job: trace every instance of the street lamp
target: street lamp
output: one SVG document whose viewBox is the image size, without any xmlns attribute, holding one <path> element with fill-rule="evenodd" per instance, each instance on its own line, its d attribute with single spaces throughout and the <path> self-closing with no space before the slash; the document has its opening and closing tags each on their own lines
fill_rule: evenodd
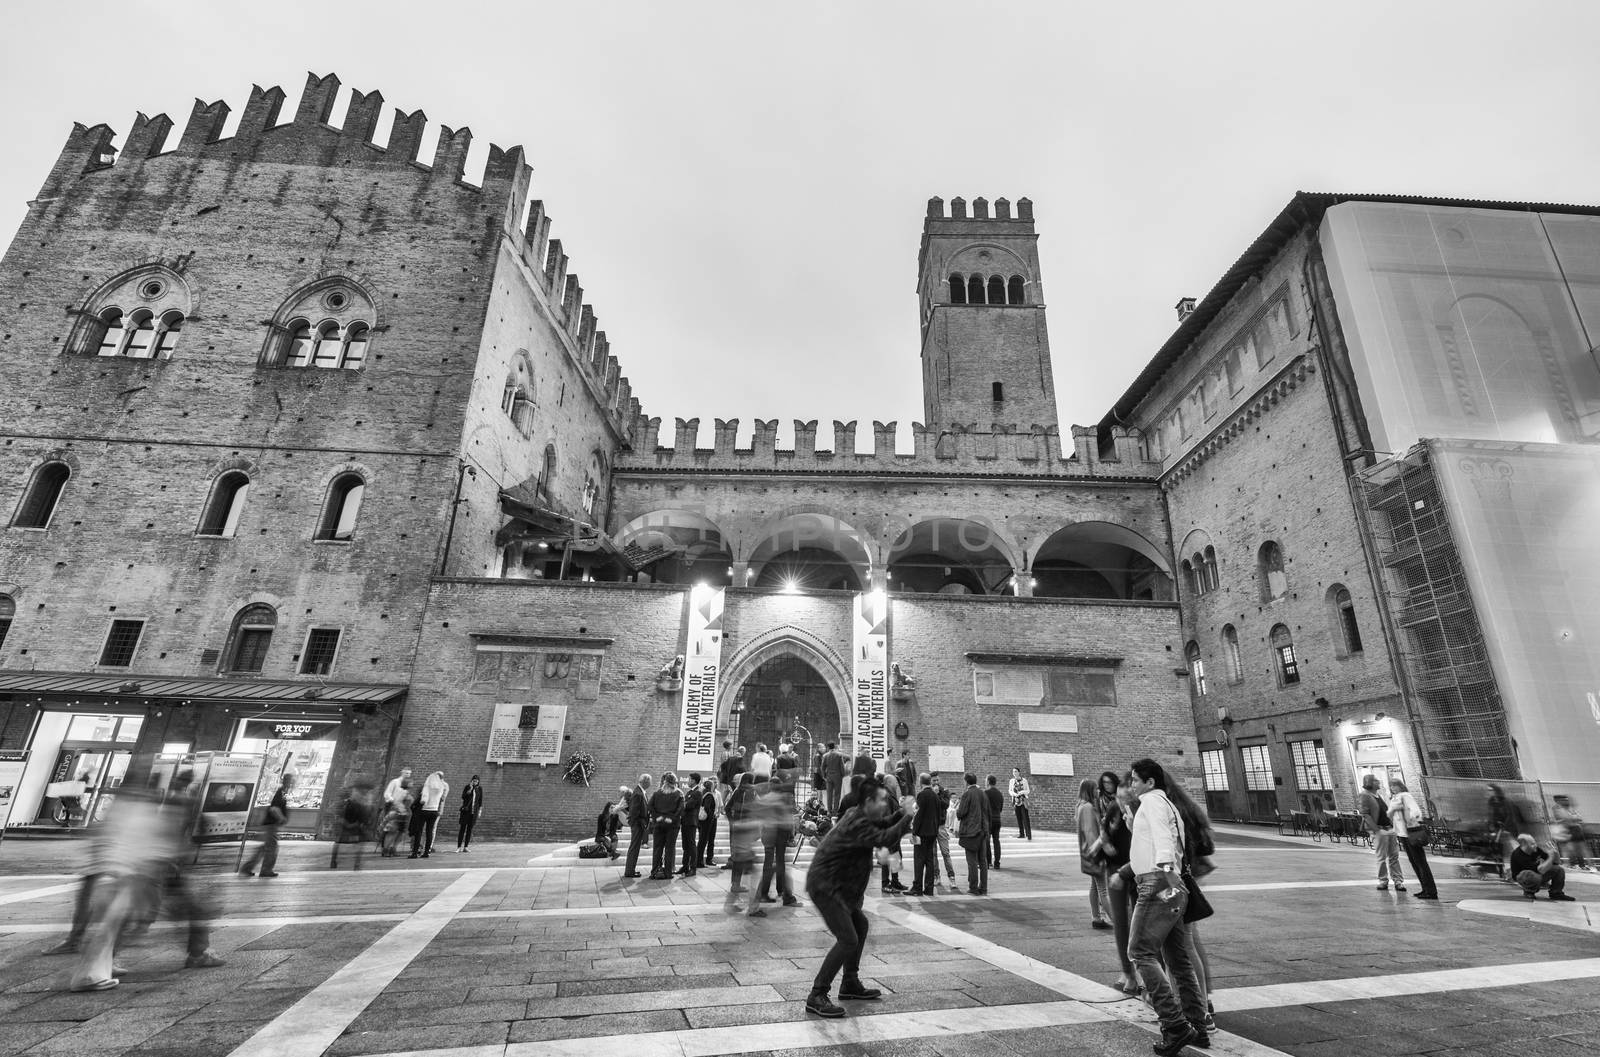
<svg viewBox="0 0 1600 1057">
<path fill-rule="evenodd" d="M 444 575 L 447 570 L 448 561 L 459 505 L 467 500 L 462 498 L 461 493 L 465 477 L 470 476 L 476 480 L 477 470 L 471 465 L 463 461 L 458 469 L 458 479 L 452 504 L 440 569 L 440 575 Z"/>
</svg>

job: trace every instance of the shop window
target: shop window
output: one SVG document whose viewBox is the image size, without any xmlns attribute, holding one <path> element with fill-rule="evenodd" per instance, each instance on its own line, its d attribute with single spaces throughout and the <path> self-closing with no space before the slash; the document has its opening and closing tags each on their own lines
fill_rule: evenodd
<svg viewBox="0 0 1600 1057">
<path fill-rule="evenodd" d="M 1185 656 L 1190 675 L 1191 689 L 1196 698 L 1204 698 L 1207 694 L 1207 690 L 1204 663 L 1198 643 L 1191 640 L 1185 648 Z"/>
<path fill-rule="evenodd" d="M 1343 585 L 1335 584 L 1329 590 L 1327 596 L 1332 638 L 1334 643 L 1336 656 L 1343 659 L 1357 655 L 1363 652 L 1361 635 L 1350 592 Z"/>
<path fill-rule="evenodd" d="M 1022 275 L 1012 275 L 1009 280 L 1007 290 L 1007 300 L 1010 305 L 1022 305 L 1025 300 L 1025 285 Z"/>
<path fill-rule="evenodd" d="M 1229 780 L 1227 771 L 1225 751 L 1219 749 L 1201 751 L 1203 785 L 1205 790 L 1208 813 L 1215 817 L 1228 814 L 1229 809 Z"/>
<path fill-rule="evenodd" d="M 1241 765 L 1245 780 L 1248 804 L 1252 817 L 1274 817 L 1277 813 L 1277 802 L 1276 787 L 1268 747 L 1264 745 L 1241 746 Z"/>
<path fill-rule="evenodd" d="M 264 604 L 253 604 L 242 609 L 234 621 L 226 669 L 237 672 L 258 673 L 263 670 L 265 658 L 277 621 L 277 612 L 272 606 Z"/>
<path fill-rule="evenodd" d="M 952 304 L 967 304 L 966 280 L 960 274 L 952 274 L 949 278 L 949 296 Z"/>
<path fill-rule="evenodd" d="M 1229 685 L 1238 685 L 1244 681 L 1244 671 L 1237 630 L 1231 623 L 1223 627 L 1221 634 L 1222 647 L 1227 673 Z"/>
<path fill-rule="evenodd" d="M 309 633 L 299 669 L 301 674 L 326 675 L 331 672 L 337 651 L 340 637 L 340 629 L 314 628 Z"/>
<path fill-rule="evenodd" d="M 1319 811 L 1331 807 L 1331 774 L 1324 745 L 1320 739 L 1306 739 L 1287 742 L 1296 785 L 1300 793 L 1302 810 Z"/>
<path fill-rule="evenodd" d="M 1270 639 L 1279 686 L 1295 685 L 1301 681 L 1298 662 L 1290 633 L 1285 625 L 1279 624 L 1272 629 Z"/>
<path fill-rule="evenodd" d="M 64 462 L 47 462 L 36 471 L 12 522 L 15 527 L 44 529 L 48 527 L 71 471 Z"/>
<path fill-rule="evenodd" d="M 99 664 L 103 666 L 122 667 L 129 666 L 141 636 L 144 622 L 140 620 L 114 620 L 103 649 Z"/>
<path fill-rule="evenodd" d="M 229 471 L 218 478 L 201 520 L 198 534 L 204 536 L 233 537 L 236 533 L 250 484 L 248 475 L 240 471 Z"/>
<path fill-rule="evenodd" d="M 1281 598 L 1287 593 L 1287 588 L 1284 561 L 1281 548 L 1275 541 L 1266 541 L 1260 548 L 1258 554 L 1258 576 L 1262 603 L 1269 603 Z"/>
<path fill-rule="evenodd" d="M 365 480 L 357 473 L 340 474 L 330 485 L 321 521 L 315 538 L 319 540 L 348 541 L 353 538 L 354 529 L 364 495 Z"/>
<path fill-rule="evenodd" d="M 0 647 L 3 647 L 15 615 L 15 603 L 11 596 L 0 594 Z"/>
</svg>

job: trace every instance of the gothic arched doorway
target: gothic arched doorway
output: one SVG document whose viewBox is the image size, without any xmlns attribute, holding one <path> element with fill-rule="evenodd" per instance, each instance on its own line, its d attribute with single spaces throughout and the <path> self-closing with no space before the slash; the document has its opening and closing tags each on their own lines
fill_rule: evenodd
<svg viewBox="0 0 1600 1057">
<path fill-rule="evenodd" d="M 833 689 L 825 677 L 803 658 L 792 653 L 781 653 L 761 663 L 736 689 L 737 729 L 729 732 L 754 755 L 757 743 L 764 743 L 775 753 L 778 743 L 793 740 L 803 781 L 809 778 L 827 742 L 839 740 L 841 711 Z"/>
</svg>

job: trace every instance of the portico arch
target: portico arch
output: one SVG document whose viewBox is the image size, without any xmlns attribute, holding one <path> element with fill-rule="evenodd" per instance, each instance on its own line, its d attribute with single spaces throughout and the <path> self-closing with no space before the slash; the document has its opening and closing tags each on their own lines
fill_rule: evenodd
<svg viewBox="0 0 1600 1057">
<path fill-rule="evenodd" d="M 819 730 L 807 723 L 818 746 L 843 735 L 847 740 L 853 728 L 849 673 L 843 658 L 817 635 L 800 627 L 786 626 L 760 635 L 740 649 L 725 667 L 718 710 L 718 731 L 729 731 L 733 707 L 739 702 L 746 686 L 766 665 L 789 658 L 797 659 L 815 672 L 832 697 L 834 722 Z M 754 752 L 754 740 L 764 740 L 769 732 L 747 735 L 741 730 L 742 743 Z"/>
</svg>

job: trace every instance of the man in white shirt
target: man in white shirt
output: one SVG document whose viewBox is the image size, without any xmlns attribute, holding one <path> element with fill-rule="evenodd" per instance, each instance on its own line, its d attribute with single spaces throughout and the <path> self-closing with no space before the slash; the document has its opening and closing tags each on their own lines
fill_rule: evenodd
<svg viewBox="0 0 1600 1057">
<path fill-rule="evenodd" d="M 771 779 L 774 763 L 774 758 L 764 743 L 758 743 L 756 751 L 751 760 L 750 769 L 757 783 L 765 782 Z"/>
<path fill-rule="evenodd" d="M 1182 819 L 1166 794 L 1167 777 L 1160 765 L 1147 758 L 1131 764 L 1131 786 L 1139 801 L 1133 820 L 1130 866 L 1137 880 L 1138 899 L 1130 922 L 1128 952 L 1162 1025 L 1162 1040 L 1152 1048 L 1160 1057 L 1176 1057 L 1187 1045 L 1209 1046 L 1209 1038 L 1202 1027 L 1206 1014 L 1206 1004 L 1189 951 L 1187 928 L 1183 918 L 1188 896 L 1180 878 L 1185 851 Z"/>
<path fill-rule="evenodd" d="M 411 767 L 403 767 L 399 775 L 386 786 L 384 793 L 384 808 L 387 809 L 391 805 L 399 800 L 402 790 L 402 784 L 410 780 L 412 772 Z"/>
</svg>

